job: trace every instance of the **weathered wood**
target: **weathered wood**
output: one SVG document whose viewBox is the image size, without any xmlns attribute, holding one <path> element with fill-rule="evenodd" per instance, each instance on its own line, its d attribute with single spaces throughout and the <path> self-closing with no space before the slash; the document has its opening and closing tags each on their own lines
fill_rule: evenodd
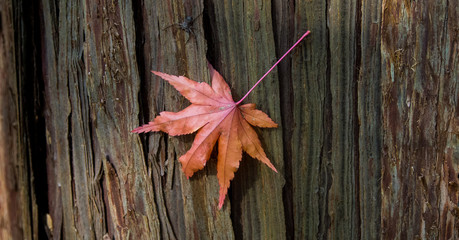
<svg viewBox="0 0 459 240">
<path fill-rule="evenodd" d="M 333 230 L 329 237 L 333 239 L 337 239 L 346 236 L 352 239 L 360 239 L 359 227 L 360 223 L 359 217 L 358 199 L 358 177 L 355 170 L 359 160 L 357 155 L 358 141 L 356 134 L 357 119 L 356 108 L 356 92 L 357 78 L 355 68 L 360 64 L 357 60 L 355 55 L 358 50 L 356 44 L 357 38 L 356 21 L 357 1 L 334 1 L 330 1 L 328 21 L 329 22 L 330 52 L 330 59 L 328 67 L 330 68 L 330 85 L 332 113 L 331 114 L 332 120 L 331 129 L 331 173 L 333 181 L 331 183 L 329 194 L 329 200 L 330 228 Z"/>
<path fill-rule="evenodd" d="M 458 187 L 458 138 L 457 129 L 459 92 L 458 75 L 458 15 L 459 5 L 457 1 L 401 1 L 383 0 L 382 5 L 382 28 L 381 43 L 382 65 L 383 121 L 384 154 L 382 160 L 382 194 L 381 225 L 382 239 L 457 239 L 459 235 L 457 221 Z"/>
<path fill-rule="evenodd" d="M 382 116 L 381 69 L 380 31 L 381 27 L 381 1 L 376 1 L 366 0 L 361 2 L 361 17 L 355 21 L 360 21 L 360 37 L 356 36 L 356 40 L 361 42 L 356 46 L 360 48 L 357 58 L 360 66 L 354 66 L 354 70 L 358 71 L 359 76 L 353 76 L 358 77 L 357 88 L 357 94 L 358 122 L 359 126 L 358 133 L 358 173 L 359 186 L 356 190 L 358 191 L 358 202 L 360 209 L 360 229 L 361 239 L 379 239 L 381 236 L 380 230 L 381 222 L 381 214 L 379 209 L 381 209 L 381 167 L 382 145 Z"/>
<path fill-rule="evenodd" d="M 263 129 L 260 134 L 264 146 L 277 146 L 271 148 L 265 147 L 266 154 L 280 173 L 277 174 L 256 160 L 244 156 L 241 162 L 240 167 L 232 183 L 231 203 L 235 233 L 237 238 L 252 239 L 280 239 L 285 238 L 285 226 L 282 193 L 282 188 L 284 184 L 283 166 L 282 128 L 280 111 L 278 72 L 275 70 L 254 91 L 248 98 L 247 102 L 257 103 L 259 109 L 263 110 L 275 121 L 280 124 L 277 129 Z M 264 1 L 244 2 L 231 2 L 215 1 L 210 6 L 211 40 L 212 48 L 209 48 L 211 59 L 231 87 L 234 99 L 240 99 L 270 67 L 276 60 L 275 49 L 272 29 L 271 8 L 270 2 Z"/>
<path fill-rule="evenodd" d="M 37 205 L 36 184 L 36 174 L 31 170 L 37 165 L 32 160 L 35 153 L 39 157 L 38 150 L 40 143 L 35 146 L 37 134 L 45 132 L 35 129 L 35 124 L 39 117 L 34 109 L 39 101 L 39 95 L 37 87 L 37 69 L 35 63 L 37 55 L 33 48 L 36 32 L 32 23 L 35 16 L 34 12 L 36 5 L 32 4 L 26 8 L 23 1 L 1 1 L 0 6 L 0 145 L 0 239 L 37 239 L 40 232 L 44 233 L 43 228 L 39 228 L 40 218 L 46 210 L 39 210 Z"/>
<path fill-rule="evenodd" d="M 13 23 L 13 5 L 12 1 L 2 1 L 0 4 L 1 21 L 0 36 L 0 75 L 2 79 L 0 82 L 0 183 L 0 238 L 5 239 L 24 239 L 32 237 L 32 229 L 29 220 L 31 217 L 28 207 L 30 197 L 27 192 L 29 187 L 27 176 L 27 160 L 24 155 L 23 150 L 22 134 L 23 128 L 19 114 L 20 103 L 19 101 L 20 91 L 17 86 L 17 75 L 16 62 L 17 58 L 14 37 L 14 27 L 18 27 Z"/>
<path fill-rule="evenodd" d="M 42 0 L 30 6 L 21 1 L 0 3 L 0 74 L 6 81 L 0 81 L 0 238 L 39 238 L 47 231 L 48 237 L 70 239 L 247 239 L 393 239 L 458 239 L 458 178 L 459 96 L 457 48 L 458 4 L 454 1 L 368 1 L 261 1 L 168 0 L 164 1 L 57 1 Z M 189 149 L 194 135 L 171 137 L 163 133 L 131 134 L 132 129 L 151 120 L 162 111 L 179 111 L 189 104 L 173 87 L 151 74 L 151 70 L 186 76 L 197 81 L 210 82 L 206 59 L 220 72 L 230 85 L 234 99 L 238 100 L 307 29 L 312 33 L 259 85 L 246 101 L 255 103 L 280 125 L 278 129 L 257 129 L 266 153 L 278 170 L 278 174 L 245 154 L 221 211 L 217 209 L 219 187 L 216 175 L 216 154 L 212 155 L 206 167 L 187 180 L 177 159 Z M 178 26 L 192 16 L 191 32 Z"/>
<path fill-rule="evenodd" d="M 203 20 L 203 3 L 199 1 L 161 1 L 152 3 L 145 1 L 142 10 L 138 31 L 144 32 L 144 43 L 140 56 L 143 60 L 143 72 L 145 79 L 144 85 L 145 89 L 141 91 L 142 99 L 146 101 L 142 106 L 144 112 L 142 118 L 145 123 L 150 121 L 162 111 L 178 111 L 190 104 L 174 88 L 158 77 L 152 75 L 150 70 L 160 71 L 175 75 L 185 75 L 191 79 L 210 83 L 206 59 L 207 44 L 204 37 Z M 152 165 L 155 190 L 162 230 L 163 238 L 194 239 L 234 239 L 230 213 L 230 208 L 225 207 L 219 212 L 218 207 L 218 181 L 216 177 L 216 158 L 210 159 L 204 170 L 198 172 L 188 180 L 183 173 L 178 158 L 185 153 L 191 146 L 192 136 L 172 137 L 159 133 L 148 134 L 146 150 L 148 154 L 148 160 Z M 188 16 L 193 18 L 192 33 L 188 33 L 179 26 Z"/>
<path fill-rule="evenodd" d="M 43 11 L 43 40 L 42 44 L 43 54 L 43 62 L 42 64 L 44 77 L 45 105 L 45 115 L 47 142 L 47 162 L 46 160 L 48 174 L 49 204 L 50 214 L 53 224 L 52 235 L 59 239 L 61 235 L 70 238 L 76 238 L 75 213 L 73 210 L 73 195 L 74 179 L 71 168 L 71 129 L 71 123 L 69 119 L 71 112 L 69 90 L 69 80 L 78 81 L 73 77 L 78 69 L 74 69 L 73 60 L 81 59 L 81 57 L 75 59 L 75 55 L 78 55 L 78 45 L 71 45 L 72 34 L 78 35 L 78 21 L 72 29 L 72 23 L 66 19 L 68 17 L 76 19 L 76 12 L 79 5 L 67 6 L 63 4 L 56 6 L 54 2 L 47 1 L 43 1 L 42 5 Z M 77 54 L 72 54 L 72 47 L 76 48 Z M 56 14 L 59 10 L 60 15 Z"/>
<path fill-rule="evenodd" d="M 153 183 L 149 174 L 139 137 L 129 132 L 138 125 L 138 114 L 139 110 L 138 95 L 140 84 L 135 45 L 135 29 L 133 9 L 131 1 L 98 1 L 97 3 L 86 1 L 84 5 L 84 29 L 86 41 L 85 48 L 85 70 L 87 78 L 87 90 L 92 136 L 92 146 L 94 153 L 95 173 L 102 171 L 104 205 L 109 236 L 117 239 L 136 238 L 160 238 L 160 229 L 154 197 Z M 96 179 L 92 174 L 90 179 Z"/>
<path fill-rule="evenodd" d="M 327 4 L 323 2 L 315 2 L 311 4 L 303 1 L 296 3 L 295 16 L 295 37 L 299 37 L 308 28 L 312 33 L 305 41 L 305 46 L 298 49 L 292 54 L 292 71 L 293 99 L 293 119 L 285 125 L 293 128 L 292 144 L 291 148 L 292 154 L 291 162 L 293 193 L 294 239 L 302 239 L 327 238 L 330 225 L 330 217 L 328 211 L 328 204 L 329 190 L 332 182 L 331 175 L 331 104 L 328 62 L 329 58 L 328 48 L 329 36 L 327 25 Z"/>
<path fill-rule="evenodd" d="M 44 0 L 43 5 L 45 38 L 43 43 L 45 84 L 47 113 L 46 118 L 49 140 L 48 156 L 49 196 L 55 237 L 61 236 L 60 230 L 65 238 L 101 238 L 107 233 L 118 238 L 149 236 L 153 234 L 159 235 L 159 226 L 156 215 L 151 181 L 147 181 L 148 177 L 138 138 L 129 134 L 129 130 L 137 125 L 135 93 L 140 88 L 135 61 L 134 46 L 131 42 L 135 39 L 131 6 L 124 3 L 91 5 L 79 1 L 70 3 L 62 2 L 60 7 Z M 113 165 L 118 175 L 107 172 L 109 164 Z M 122 187 L 113 189 L 114 184 Z M 86 36 L 86 44 L 82 41 Z M 139 188 L 144 191 L 134 191 Z"/>
<path fill-rule="evenodd" d="M 294 223 L 293 196 L 292 171 L 292 154 L 293 116 L 293 92 L 292 73 L 291 68 L 292 66 L 291 55 L 278 64 L 279 98 L 280 104 L 282 132 L 284 175 L 285 183 L 282 190 L 284 211 L 285 230 L 287 239 L 291 239 L 295 236 Z M 294 1 L 277 0 L 272 2 L 272 10 L 273 32 L 275 43 L 275 47 L 276 57 L 279 58 L 290 48 L 293 43 L 294 37 L 294 11 Z"/>
</svg>

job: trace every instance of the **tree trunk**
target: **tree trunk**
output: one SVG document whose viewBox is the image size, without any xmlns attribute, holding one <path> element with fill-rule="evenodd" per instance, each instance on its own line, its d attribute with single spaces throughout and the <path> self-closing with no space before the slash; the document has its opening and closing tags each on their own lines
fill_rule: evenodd
<svg viewBox="0 0 459 240">
<path fill-rule="evenodd" d="M 459 156 L 458 5 L 456 1 L 335 0 L 325 1 L 217 1 L 213 0 L 121 1 L 36 1 L 32 4 L 24 1 L 6 0 L 0 3 L 0 122 L 0 239 L 36 239 L 40 237 L 71 239 L 354 239 L 458 239 Z M 172 137 L 163 133 L 133 134 L 132 129 L 151 120 L 162 111 L 179 111 L 189 104 L 175 89 L 149 72 L 153 70 L 210 83 L 207 60 L 221 73 L 230 86 L 235 101 L 240 99 L 307 29 L 312 33 L 259 85 L 246 101 L 254 103 L 279 124 L 279 128 L 257 130 L 267 155 L 280 173 L 275 172 L 245 154 L 222 209 L 218 209 L 218 181 L 216 177 L 216 157 L 212 156 L 205 168 L 189 179 L 183 174 L 178 158 L 189 149 L 194 135 Z M 194 18 L 189 27 L 184 24 L 187 16 Z"/>
<path fill-rule="evenodd" d="M 389 239 L 459 239 L 459 227 L 456 221 L 459 217 L 458 206 L 459 188 L 459 164 L 459 84 L 458 51 L 459 3 L 455 1 L 423 1 L 412 4 L 403 1 L 383 1 L 381 45 L 382 64 L 381 79 L 383 98 L 383 133 L 382 181 L 381 221 L 382 237 Z"/>
</svg>

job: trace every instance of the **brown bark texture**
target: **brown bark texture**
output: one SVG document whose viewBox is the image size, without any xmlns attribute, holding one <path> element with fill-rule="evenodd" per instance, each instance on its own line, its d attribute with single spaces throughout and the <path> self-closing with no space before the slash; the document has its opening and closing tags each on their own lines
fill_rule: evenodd
<svg viewBox="0 0 459 240">
<path fill-rule="evenodd" d="M 459 5 L 458 1 L 340 0 L 317 1 L 272 0 L 234 1 L 201 0 L 127 1 L 123 0 L 27 1 L 3 0 L 0 6 L 0 239 L 413 239 L 459 239 L 459 73 Z M 235 100 L 240 99 L 269 68 L 308 29 L 311 33 L 254 91 L 246 101 L 254 103 L 280 125 L 275 129 L 257 129 L 267 155 L 278 170 L 278 174 L 245 154 L 222 209 L 218 209 L 218 185 L 215 153 L 203 169 L 187 180 L 177 159 L 189 149 L 194 135 L 171 137 L 163 133 L 133 134 L 132 129 L 151 120 L 162 111 L 179 111 L 189 104 L 174 88 L 149 72 L 153 70 L 176 75 L 183 75 L 200 82 L 210 82 L 207 60 L 221 73 L 230 86 Z"/>
</svg>

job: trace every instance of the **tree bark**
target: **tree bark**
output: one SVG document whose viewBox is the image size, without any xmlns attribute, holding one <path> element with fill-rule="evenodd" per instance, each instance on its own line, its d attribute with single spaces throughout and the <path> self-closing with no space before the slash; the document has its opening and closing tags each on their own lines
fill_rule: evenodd
<svg viewBox="0 0 459 240">
<path fill-rule="evenodd" d="M 445 239 L 455 239 L 459 237 L 458 216 L 458 141 L 458 104 L 459 96 L 458 73 L 458 16 L 459 4 L 455 1 L 424 1 L 411 3 L 387 0 L 383 2 L 381 45 L 382 64 L 383 126 L 382 188 L 381 225 L 383 237 L 389 239 L 430 239 L 434 238 Z"/>
<path fill-rule="evenodd" d="M 39 34 L 32 26 L 34 18 L 38 16 L 37 4 L 31 4 L 26 8 L 24 1 L 13 1 L 7 0 L 0 3 L 0 149 L 0 239 L 35 239 L 44 234 L 44 222 L 48 208 L 39 208 L 41 204 L 46 203 L 46 184 L 41 185 L 41 178 L 46 178 L 46 174 L 37 170 L 45 170 L 44 157 L 45 152 L 44 143 L 37 143 L 38 138 L 44 139 L 44 129 L 37 127 L 44 122 L 40 111 L 42 95 L 40 89 L 39 79 L 41 74 L 37 65 L 38 54 L 36 45 Z"/>
<path fill-rule="evenodd" d="M 458 4 L 454 1 L 335 0 L 325 1 L 229 1 L 199 0 L 135 1 L 59 1 L 41 0 L 34 3 L 7 0 L 0 3 L 0 171 L 0 239 L 36 239 L 40 237 L 71 239 L 354 239 L 459 239 L 458 215 L 459 163 Z M 234 100 L 240 99 L 253 85 L 290 47 L 308 29 L 311 33 L 255 90 L 246 101 L 254 103 L 279 124 L 279 128 L 257 130 L 267 155 L 279 172 L 275 172 L 245 154 L 222 209 L 218 209 L 218 181 L 216 177 L 216 153 L 212 155 L 206 167 L 187 180 L 177 159 L 189 149 L 194 135 L 173 137 L 163 133 L 133 134 L 132 129 L 150 121 L 162 111 L 179 111 L 189 104 L 174 88 L 152 74 L 151 70 L 186 76 L 196 81 L 210 83 L 207 61 L 221 73 L 230 86 Z M 187 17 L 194 19 L 188 26 L 184 23 Z"/>
<path fill-rule="evenodd" d="M 30 238 L 32 234 L 31 229 L 31 225 L 28 221 L 32 218 L 31 214 L 28 208 L 31 197 L 28 193 L 29 184 L 25 164 L 27 164 L 22 137 L 23 126 L 18 112 L 19 108 L 19 90 L 17 86 L 18 73 L 15 70 L 15 64 L 17 57 L 14 42 L 14 28 L 5 28 L 4 26 L 13 26 L 14 22 L 13 5 L 11 1 L 0 2 L 1 20 L 3 24 L 0 35 L 0 76 L 2 76 L 0 83 L 0 106 L 1 110 L 0 115 L 0 169 L 1 173 L 0 178 L 0 236 L 2 239 L 23 238 Z"/>
</svg>

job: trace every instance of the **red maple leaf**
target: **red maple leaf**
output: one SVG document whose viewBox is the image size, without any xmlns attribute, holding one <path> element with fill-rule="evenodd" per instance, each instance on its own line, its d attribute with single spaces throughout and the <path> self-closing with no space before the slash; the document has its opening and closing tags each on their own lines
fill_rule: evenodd
<svg viewBox="0 0 459 240">
<path fill-rule="evenodd" d="M 153 71 L 151 72 L 167 81 L 172 85 L 186 98 L 193 104 L 179 112 L 163 112 L 151 122 L 135 129 L 131 132 L 140 133 L 154 131 L 162 131 L 174 136 L 192 133 L 198 131 L 191 147 L 187 152 L 179 158 L 183 172 L 190 178 L 195 172 L 203 168 L 210 157 L 215 144 L 218 139 L 218 151 L 217 176 L 220 186 L 219 208 L 222 207 L 228 189 L 241 160 L 243 150 L 252 157 L 258 159 L 277 172 L 267 157 L 263 149 L 256 133 L 250 125 L 261 127 L 278 127 L 264 112 L 255 109 L 255 104 L 247 104 L 240 106 L 233 101 L 229 87 L 220 74 L 209 64 L 209 68 L 212 80 L 212 86 L 204 82 L 199 83 L 182 76 L 175 76 Z"/>
<path fill-rule="evenodd" d="M 239 166 L 243 150 L 252 157 L 258 159 L 277 172 L 267 157 L 263 149 L 256 133 L 250 125 L 261 127 L 278 127 L 264 112 L 255 109 L 255 104 L 239 105 L 278 63 L 311 32 L 307 31 L 255 84 L 242 99 L 235 103 L 232 98 L 230 88 L 219 73 L 209 64 L 208 65 L 212 80 L 212 86 L 206 83 L 199 83 L 182 76 L 176 76 L 154 71 L 151 72 L 167 81 L 177 89 L 183 96 L 189 100 L 192 104 L 180 112 L 163 112 L 151 122 L 133 130 L 134 133 L 163 131 L 173 136 L 188 134 L 198 131 L 191 147 L 179 160 L 182 165 L 182 169 L 188 178 L 204 167 L 210 156 L 215 144 L 218 139 L 218 151 L 217 176 L 220 186 L 219 209 L 223 205 L 230 183 Z"/>
</svg>

